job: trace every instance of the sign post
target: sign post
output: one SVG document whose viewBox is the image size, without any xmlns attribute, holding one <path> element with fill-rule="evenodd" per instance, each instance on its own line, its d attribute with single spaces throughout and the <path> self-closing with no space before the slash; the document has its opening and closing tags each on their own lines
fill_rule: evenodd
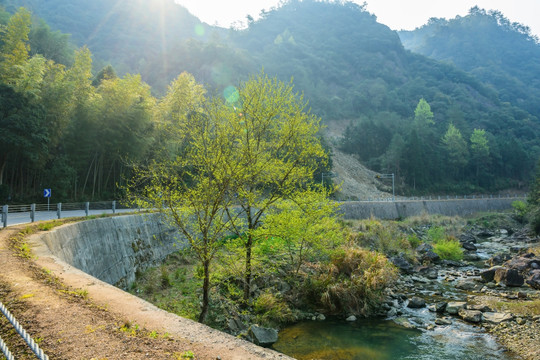
<svg viewBox="0 0 540 360">
<path fill-rule="evenodd" d="M 47 211 L 50 211 L 50 199 L 52 194 L 52 190 L 50 188 L 48 189 L 44 189 L 43 193 L 45 198 L 47 198 L 47 202 L 48 208 L 47 206 Z"/>
</svg>

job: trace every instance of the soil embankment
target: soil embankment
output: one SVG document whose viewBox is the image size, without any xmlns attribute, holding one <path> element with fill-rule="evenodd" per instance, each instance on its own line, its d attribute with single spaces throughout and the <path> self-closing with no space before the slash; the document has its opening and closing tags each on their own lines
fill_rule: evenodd
<svg viewBox="0 0 540 360">
<path fill-rule="evenodd" d="M 0 230 L 0 299 L 52 359 L 177 359 L 194 354 L 196 359 L 284 359 L 288 357 L 212 329 L 203 325 L 166 312 L 142 300 L 86 274 L 52 255 L 46 246 L 33 242 L 29 248 L 35 252 L 30 257 L 21 232 L 28 232 L 28 226 L 18 226 Z M 32 359 L 31 354 L 2 318 L 0 335 L 18 359 Z"/>
</svg>

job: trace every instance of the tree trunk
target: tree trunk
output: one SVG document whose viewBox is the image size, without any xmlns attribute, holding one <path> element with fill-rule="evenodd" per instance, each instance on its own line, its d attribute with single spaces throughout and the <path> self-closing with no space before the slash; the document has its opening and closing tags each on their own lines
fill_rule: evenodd
<svg viewBox="0 0 540 360">
<path fill-rule="evenodd" d="M 203 290 L 203 296 L 201 312 L 198 320 L 200 323 L 204 323 L 206 319 L 208 311 L 209 301 L 209 290 L 210 286 L 209 273 L 209 260 L 205 260 L 203 264 L 204 271 Z"/>
<path fill-rule="evenodd" d="M 247 303 L 250 297 L 251 280 L 252 270 L 251 262 L 252 258 L 252 251 L 253 239 L 251 234 L 248 234 L 246 245 L 246 261 L 245 268 L 244 291 L 244 301 Z"/>
<path fill-rule="evenodd" d="M 7 161 L 7 156 L 2 156 L 0 159 L 0 185 L 3 185 L 3 176 Z"/>
</svg>

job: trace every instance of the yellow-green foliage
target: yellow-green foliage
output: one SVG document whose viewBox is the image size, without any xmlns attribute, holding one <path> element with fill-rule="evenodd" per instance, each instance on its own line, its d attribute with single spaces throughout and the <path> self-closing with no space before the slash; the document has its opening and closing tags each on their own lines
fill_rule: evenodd
<svg viewBox="0 0 540 360">
<path fill-rule="evenodd" d="M 295 317 L 288 305 L 283 299 L 279 298 L 273 293 L 269 291 L 266 291 L 259 296 L 253 303 L 254 312 L 257 314 L 258 323 L 270 326 L 281 323 L 294 321 Z"/>
<path fill-rule="evenodd" d="M 394 282 L 397 278 L 398 271 L 382 254 L 368 250 L 350 246 L 339 249 L 332 258 L 331 264 L 326 267 L 322 267 L 319 275 L 307 282 L 308 296 L 318 297 L 317 305 L 321 306 L 330 313 L 340 313 L 368 315 L 379 306 L 383 296 L 383 290 Z"/>
<path fill-rule="evenodd" d="M 389 256 L 393 256 L 398 254 L 402 254 L 409 259 L 413 259 L 413 250 L 410 242 L 408 238 L 400 229 L 397 223 L 392 221 L 388 221 L 383 223 L 378 220 L 372 219 L 357 221 L 353 224 L 351 232 L 348 239 L 355 244 L 377 251 Z"/>
<path fill-rule="evenodd" d="M 463 259 L 463 250 L 458 240 L 453 236 L 447 234 L 447 230 L 445 228 L 438 226 L 434 226 L 427 230 L 427 235 L 428 241 L 433 244 L 433 251 L 438 254 L 441 259 L 445 260 L 453 260 L 457 261 Z"/>
<path fill-rule="evenodd" d="M 443 238 L 433 245 L 433 251 L 438 254 L 441 259 L 453 260 L 457 261 L 463 259 L 463 250 L 460 243 L 456 239 L 451 237 Z"/>
<path fill-rule="evenodd" d="M 338 204 L 328 198 L 328 192 L 323 187 L 310 189 L 293 194 L 290 199 L 279 201 L 269 210 L 263 224 L 256 232 L 257 238 L 264 238 L 264 242 L 269 240 L 274 243 L 272 249 L 282 249 L 290 270 L 297 273 L 305 262 L 323 258 L 331 251 L 344 242 L 344 234 L 336 212 Z"/>
</svg>

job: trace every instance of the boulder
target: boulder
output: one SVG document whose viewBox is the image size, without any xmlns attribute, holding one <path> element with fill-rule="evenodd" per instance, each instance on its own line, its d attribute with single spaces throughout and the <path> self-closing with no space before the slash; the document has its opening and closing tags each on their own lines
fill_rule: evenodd
<svg viewBox="0 0 540 360">
<path fill-rule="evenodd" d="M 261 327 L 257 325 L 251 325 L 248 331 L 248 334 L 256 345 L 262 346 L 264 347 L 268 347 L 275 343 L 278 339 L 278 332 L 276 329 L 268 328 Z"/>
<path fill-rule="evenodd" d="M 416 328 L 407 318 L 403 317 L 398 317 L 393 320 L 395 323 L 399 325 L 409 329 L 413 329 Z"/>
<path fill-rule="evenodd" d="M 499 254 L 495 256 L 488 260 L 489 265 L 492 266 L 501 265 L 506 261 L 510 260 L 511 259 L 511 255 L 509 254 Z"/>
<path fill-rule="evenodd" d="M 509 313 L 489 312 L 484 312 L 483 314 L 483 318 L 485 322 L 488 322 L 494 324 L 499 324 L 502 322 L 511 320 L 515 317 L 513 315 Z"/>
<path fill-rule="evenodd" d="M 432 267 L 427 266 L 423 266 L 416 269 L 417 272 L 422 275 L 429 279 L 431 279 L 433 280 L 438 278 L 438 270 Z"/>
<path fill-rule="evenodd" d="M 413 266 L 401 255 L 400 255 L 390 259 L 391 262 L 398 268 L 403 272 L 407 274 L 412 274 L 413 272 Z"/>
<path fill-rule="evenodd" d="M 507 286 L 512 287 L 521 287 L 524 283 L 524 278 L 518 271 L 514 269 L 509 269 L 501 268 L 496 270 L 494 275 L 494 279 L 497 283 L 501 283 Z"/>
<path fill-rule="evenodd" d="M 356 316 L 352 315 L 348 317 L 347 316 L 346 321 L 351 322 L 353 322 L 357 320 Z"/>
<path fill-rule="evenodd" d="M 529 274 L 529 276 L 527 280 L 527 284 L 531 286 L 533 288 L 537 290 L 540 290 L 540 270 L 532 270 Z"/>
<path fill-rule="evenodd" d="M 460 308 L 458 312 L 459 315 L 463 320 L 474 323 L 478 323 L 482 322 L 483 316 L 481 311 L 475 310 L 467 310 L 463 308 Z"/>
<path fill-rule="evenodd" d="M 228 320 L 228 326 L 232 333 L 236 334 L 245 331 L 248 327 L 244 324 L 239 316 L 235 316 L 229 319 Z"/>
<path fill-rule="evenodd" d="M 426 306 L 426 304 L 425 300 L 419 297 L 415 296 L 413 296 L 409 301 L 408 305 L 406 305 L 410 308 L 422 308 Z"/>
<path fill-rule="evenodd" d="M 477 239 L 473 234 L 469 233 L 464 233 L 459 236 L 459 242 L 463 244 L 464 243 L 476 243 L 477 241 Z"/>
<path fill-rule="evenodd" d="M 446 318 L 447 317 L 443 318 L 438 318 L 435 320 L 435 324 L 440 325 L 450 325 L 452 324 L 452 320 L 450 318 Z"/>
<path fill-rule="evenodd" d="M 538 268 L 540 265 L 540 258 L 536 258 L 533 253 L 530 253 L 514 258 L 506 262 L 506 266 L 509 268 L 514 269 L 520 272 L 523 272 L 531 268 Z"/>
<path fill-rule="evenodd" d="M 438 302 L 434 304 L 432 304 L 428 307 L 429 311 L 439 313 L 443 313 L 445 310 L 447 306 L 447 303 L 445 302 Z"/>
<path fill-rule="evenodd" d="M 475 282 L 471 280 L 459 280 L 455 287 L 462 290 L 469 291 L 475 290 L 477 286 L 476 282 Z"/>
<path fill-rule="evenodd" d="M 466 306 L 466 302 L 449 302 L 446 307 L 446 312 L 448 312 L 450 314 L 454 315 L 458 314 L 459 310 L 465 307 Z"/>
<path fill-rule="evenodd" d="M 494 266 L 486 270 L 481 272 L 480 275 L 482 279 L 486 282 L 491 282 L 494 280 L 495 272 L 497 269 L 501 269 L 503 267 L 501 266 Z"/>
<path fill-rule="evenodd" d="M 466 250 L 471 251 L 476 251 L 477 249 L 477 248 L 473 243 L 469 242 L 464 242 L 466 243 L 462 243 L 462 247 Z"/>
</svg>

